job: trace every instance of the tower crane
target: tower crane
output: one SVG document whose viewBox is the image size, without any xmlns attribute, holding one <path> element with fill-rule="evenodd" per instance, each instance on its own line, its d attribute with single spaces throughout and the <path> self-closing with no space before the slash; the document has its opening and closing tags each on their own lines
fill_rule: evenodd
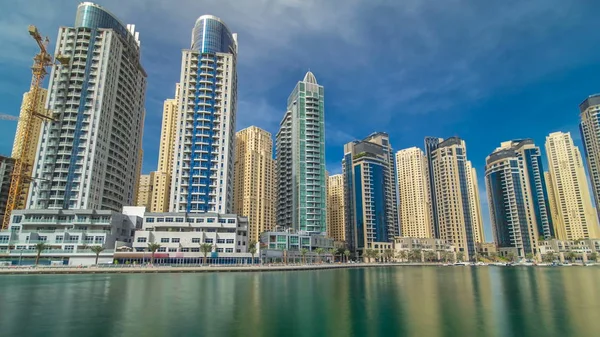
<svg viewBox="0 0 600 337">
<path fill-rule="evenodd" d="M 28 28 L 28 32 L 38 45 L 40 52 L 33 57 L 32 79 L 30 88 L 31 96 L 27 103 L 24 112 L 24 116 L 21 116 L 21 122 L 24 123 L 20 141 L 22 145 L 18 147 L 12 174 L 10 188 L 2 224 L 2 229 L 7 229 L 12 211 L 17 207 L 20 200 L 23 189 L 23 185 L 29 183 L 32 179 L 30 174 L 28 173 L 27 166 L 23 159 L 24 151 L 24 147 L 31 142 L 31 130 L 33 127 L 33 118 L 39 118 L 47 120 L 53 119 L 44 111 L 36 111 L 37 102 L 40 96 L 40 91 L 44 78 L 48 73 L 47 68 L 59 64 L 68 64 L 69 58 L 58 54 L 55 59 L 48 53 L 47 48 L 49 41 L 48 37 L 42 38 L 38 30 L 35 26 L 31 25 Z"/>
</svg>

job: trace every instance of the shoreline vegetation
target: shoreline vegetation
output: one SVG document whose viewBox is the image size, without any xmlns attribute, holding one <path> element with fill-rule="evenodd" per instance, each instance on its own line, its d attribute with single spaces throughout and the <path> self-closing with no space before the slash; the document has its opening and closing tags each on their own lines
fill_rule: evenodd
<svg viewBox="0 0 600 337">
<path fill-rule="evenodd" d="M 225 272 L 257 272 L 290 271 L 318 270 L 352 268 L 385 267 L 413 267 L 417 266 L 440 267 L 484 267 L 488 266 L 497 267 L 545 267 L 568 266 L 593 266 L 594 264 L 507 264 L 495 263 L 497 264 L 479 264 L 459 263 L 453 264 L 431 263 L 424 262 L 422 263 L 333 263 L 311 264 L 275 264 L 253 265 L 213 265 L 203 266 L 199 265 L 179 266 L 126 265 L 86 266 L 50 266 L 8 267 L 0 267 L 0 275 L 39 275 L 48 274 L 52 275 L 63 274 L 128 274 L 151 273 L 202 273 Z"/>
</svg>

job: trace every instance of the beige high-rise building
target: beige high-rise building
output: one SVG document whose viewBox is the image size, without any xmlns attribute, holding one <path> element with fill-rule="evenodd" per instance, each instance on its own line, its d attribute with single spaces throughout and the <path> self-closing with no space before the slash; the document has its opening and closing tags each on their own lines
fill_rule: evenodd
<svg viewBox="0 0 600 337">
<path fill-rule="evenodd" d="M 401 230 L 401 236 L 405 237 L 424 238 L 433 238 L 433 232 L 429 202 L 430 198 L 429 193 L 429 183 L 427 159 L 423 151 L 417 147 L 413 147 L 398 151 L 395 156 L 397 171 L 396 169 L 398 187 L 399 203 L 399 215 Z"/>
<path fill-rule="evenodd" d="M 481 210 L 481 205 L 478 184 L 476 169 L 472 167 L 470 160 L 467 163 L 470 181 L 468 185 L 469 193 L 469 198 L 474 201 L 470 205 L 470 209 L 472 221 L 473 231 L 473 235 L 475 243 L 485 243 L 485 237 L 483 227 L 483 220 Z"/>
<path fill-rule="evenodd" d="M 549 172 L 544 172 L 544 176 L 548 195 L 548 201 L 550 209 L 550 217 L 552 221 L 554 233 L 556 233 L 558 227 L 563 225 L 558 215 L 558 208 L 556 203 L 555 194 L 553 189 L 552 178 Z"/>
<path fill-rule="evenodd" d="M 275 225 L 275 200 L 276 196 L 275 183 L 275 162 L 273 158 L 273 142 L 270 133 L 255 126 L 251 126 L 236 133 L 235 146 L 234 181 L 234 212 L 239 215 L 247 216 L 249 223 L 249 241 L 259 242 L 260 233 L 273 229 Z"/>
<path fill-rule="evenodd" d="M 346 242 L 345 217 L 344 181 L 342 174 L 336 174 L 328 177 L 327 182 L 327 229 L 328 235 L 336 241 Z"/>
<path fill-rule="evenodd" d="M 26 164 L 26 169 L 24 173 L 31 176 L 36 155 L 42 123 L 42 119 L 35 117 L 29 117 L 26 111 L 32 97 L 32 90 L 23 94 L 23 99 L 20 111 L 19 119 L 13 145 L 11 157 L 16 159 L 19 158 Z M 35 112 L 40 113 L 44 113 L 47 94 L 47 89 L 39 89 L 39 96 L 34 105 Z M 29 192 L 30 183 L 24 183 L 22 190 L 22 197 L 16 209 L 21 209 L 25 208 L 26 198 Z M 22 143 L 25 125 L 28 118 L 33 118 L 30 124 L 31 126 L 29 139 L 31 140 L 26 144 Z"/>
<path fill-rule="evenodd" d="M 150 208 L 150 204 L 152 199 L 153 189 L 154 172 L 147 175 L 140 175 L 139 180 L 138 190 L 136 194 L 137 196 L 136 202 L 136 206 L 144 206 L 148 211 Z"/>
<path fill-rule="evenodd" d="M 598 223 L 589 192 L 589 188 L 581 155 L 579 150 L 573 143 L 570 133 L 555 132 L 546 137 L 546 153 L 548 158 L 549 170 L 552 185 L 551 189 L 556 205 L 556 214 L 552 214 L 555 224 L 557 237 L 561 240 L 575 240 L 585 238 L 598 238 Z"/>
<path fill-rule="evenodd" d="M 171 188 L 171 179 L 173 171 L 177 118 L 177 109 L 179 97 L 178 93 L 180 88 L 179 84 L 176 85 L 175 99 L 168 99 L 164 101 L 163 110 L 163 114 L 157 171 L 154 172 L 153 183 L 153 191 L 150 204 L 150 212 L 168 212 Z"/>
</svg>

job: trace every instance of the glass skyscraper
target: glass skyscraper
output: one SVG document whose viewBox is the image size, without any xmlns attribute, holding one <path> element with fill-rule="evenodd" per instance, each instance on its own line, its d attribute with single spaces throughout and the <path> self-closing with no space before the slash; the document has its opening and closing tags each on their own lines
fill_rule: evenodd
<svg viewBox="0 0 600 337">
<path fill-rule="evenodd" d="M 390 244 L 398 232 L 398 222 L 395 204 L 395 191 L 396 185 L 394 176 L 394 166 L 391 147 L 388 135 L 384 133 L 375 133 L 363 140 L 350 142 L 344 146 L 344 156 L 342 164 L 345 187 L 346 227 L 346 240 L 350 250 L 361 256 L 366 249 L 384 250 L 391 247 Z"/>
<path fill-rule="evenodd" d="M 531 139 L 524 139 L 505 142 L 486 158 L 486 181 L 494 239 L 500 250 L 512 250 L 518 256 L 523 257 L 529 253 L 536 254 L 538 238 L 547 239 L 554 238 L 554 230 L 550 213 L 550 209 L 544 176 L 540 150 Z"/>
<path fill-rule="evenodd" d="M 33 175 L 40 178 L 36 188 L 30 189 L 28 208 L 79 209 L 102 209 L 120 211 L 124 205 L 134 205 L 134 196 L 142 160 L 141 153 L 146 83 L 146 74 L 140 62 L 140 41 L 133 25 L 126 25 L 106 9 L 90 2 L 83 2 L 78 7 L 74 27 L 60 27 L 54 53 L 70 57 L 70 64 L 52 68 L 48 93 L 48 107 L 53 113 L 53 121 L 43 123 Z"/>
<path fill-rule="evenodd" d="M 233 197 L 234 151 L 237 99 L 237 79 L 236 62 L 238 45 L 237 35 L 232 33 L 222 20 L 212 15 L 205 15 L 198 18 L 192 31 L 191 48 L 182 51 L 182 67 L 178 97 L 178 115 L 176 131 L 174 166 L 171 184 L 170 212 L 204 212 L 231 213 L 233 209 Z"/>
<path fill-rule="evenodd" d="M 303 80 L 298 82 L 287 101 L 287 109 L 276 137 L 276 171 L 278 188 L 277 205 L 277 225 L 283 227 L 311 233 L 321 233 L 326 232 L 326 201 L 327 195 L 326 186 L 324 116 L 324 87 L 319 85 L 313 73 L 308 71 Z"/>
<path fill-rule="evenodd" d="M 580 128 L 585 154 L 587 165 L 591 180 L 593 193 L 595 198 L 596 212 L 600 209 L 600 94 L 596 94 L 588 97 L 579 105 L 580 113 Z"/>
</svg>

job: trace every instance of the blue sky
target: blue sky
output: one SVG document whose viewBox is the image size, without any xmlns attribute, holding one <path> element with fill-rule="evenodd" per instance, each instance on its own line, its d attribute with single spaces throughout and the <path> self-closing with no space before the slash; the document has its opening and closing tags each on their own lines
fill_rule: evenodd
<svg viewBox="0 0 600 337">
<path fill-rule="evenodd" d="M 579 146 L 578 105 L 586 96 L 600 91 L 600 22 L 597 18 L 600 2 L 548 0 L 530 1 L 511 1 L 405 0 L 401 1 L 317 0 L 204 0 L 108 0 L 98 2 L 126 22 L 136 24 L 142 44 L 143 64 L 149 75 L 146 105 L 144 172 L 155 171 L 163 100 L 172 96 L 180 71 L 181 49 L 189 48 L 192 27 L 198 15 L 211 14 L 221 17 L 239 37 L 238 73 L 239 78 L 238 129 L 255 124 L 275 134 L 289 93 L 309 68 L 325 88 L 327 163 L 329 172 L 340 173 L 343 144 L 376 131 L 388 131 L 395 149 L 417 146 L 422 147 L 424 136 L 460 136 L 467 141 L 468 156 L 478 171 L 487 240 L 492 240 L 483 176 L 485 157 L 506 139 L 530 137 L 542 148 L 546 134 L 555 131 L 570 131 Z M 22 95 L 29 88 L 31 59 L 37 46 L 27 33 L 27 25 L 36 24 L 42 33 L 55 40 L 59 26 L 73 26 L 77 1 L 3 0 L 0 23 L 0 113 L 18 114 Z M 0 154 L 10 154 L 16 122 L 0 121 Z"/>
</svg>

